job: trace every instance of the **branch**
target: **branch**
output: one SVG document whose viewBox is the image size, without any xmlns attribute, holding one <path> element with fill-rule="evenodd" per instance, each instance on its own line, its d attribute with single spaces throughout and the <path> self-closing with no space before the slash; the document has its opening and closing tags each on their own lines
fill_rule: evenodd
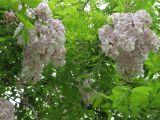
<svg viewBox="0 0 160 120">
<path fill-rule="evenodd" d="M 35 117 L 35 120 L 39 120 L 37 113 L 35 110 L 35 109 L 32 105 L 27 103 L 21 102 L 21 104 L 27 106 L 31 109 L 32 109 L 32 111 Z"/>
<path fill-rule="evenodd" d="M 30 108 L 32 111 L 35 117 L 35 120 L 39 120 L 37 113 L 35 110 L 35 109 L 31 104 L 27 103 L 26 103 L 22 101 L 20 103 L 16 101 L 7 94 L 5 94 L 8 98 L 20 105 L 24 105 Z"/>
<path fill-rule="evenodd" d="M 83 11 L 87 5 L 88 4 L 90 0 L 86 0 L 82 8 Z"/>
</svg>

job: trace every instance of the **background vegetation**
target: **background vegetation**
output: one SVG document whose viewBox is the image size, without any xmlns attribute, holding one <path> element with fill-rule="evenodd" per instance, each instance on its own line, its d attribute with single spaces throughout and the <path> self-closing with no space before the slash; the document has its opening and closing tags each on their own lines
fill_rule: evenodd
<svg viewBox="0 0 160 120">
<path fill-rule="evenodd" d="M 55 68 L 50 64 L 43 69 L 43 78 L 34 85 L 27 83 L 23 89 L 17 87 L 17 80 L 21 71 L 21 66 L 23 50 L 23 46 L 18 46 L 16 38 L 13 38 L 14 31 L 18 25 L 19 21 L 23 23 L 26 29 L 30 29 L 33 21 L 26 17 L 25 12 L 26 8 L 35 8 L 42 0 L 1 0 L 0 3 L 0 95 L 15 103 L 15 115 L 17 116 L 17 120 L 37 120 L 35 119 L 44 120 L 111 120 L 111 118 L 115 120 L 160 120 L 160 74 L 159 76 L 160 68 L 160 53 L 150 53 L 148 60 L 144 63 L 145 75 L 136 78 L 132 78 L 128 81 L 125 82 L 116 72 L 115 68 L 116 68 L 114 61 L 104 55 L 101 51 L 100 42 L 98 38 L 98 28 L 102 27 L 102 25 L 107 24 L 107 19 L 109 15 L 115 12 L 134 12 L 141 9 L 144 9 L 149 12 L 153 20 L 153 23 L 151 28 L 156 34 L 160 36 L 160 0 L 50 0 L 48 3 L 53 13 L 53 17 L 62 20 L 66 30 L 66 38 L 67 40 L 65 46 L 67 48 L 66 63 L 64 67 L 59 68 Z M 4 22 L 4 15 L 5 11 L 10 11 L 10 9 L 14 11 L 17 17 L 16 23 L 8 24 Z M 88 100 L 88 105 L 84 100 L 80 92 L 80 89 L 85 89 L 86 93 L 93 93 Z M 90 86 L 84 86 L 83 82 L 87 79 L 91 79 L 95 82 Z M 21 11 L 17 10 L 20 3 L 23 7 Z M 23 32 L 24 36 L 27 35 Z"/>
</svg>

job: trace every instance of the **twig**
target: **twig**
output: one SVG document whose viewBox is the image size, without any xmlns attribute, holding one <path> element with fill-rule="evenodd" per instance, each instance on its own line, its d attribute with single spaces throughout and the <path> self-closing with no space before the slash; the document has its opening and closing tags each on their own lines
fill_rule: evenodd
<svg viewBox="0 0 160 120">
<path fill-rule="evenodd" d="M 82 8 L 82 10 L 84 10 L 86 6 L 89 2 L 91 0 L 86 0 Z"/>
<path fill-rule="evenodd" d="M 32 109 L 32 111 L 34 114 L 36 120 L 39 120 L 37 113 L 32 105 L 27 103 L 21 102 L 22 105 L 25 105 Z"/>
<path fill-rule="evenodd" d="M 20 105 L 24 105 L 29 107 L 29 109 L 30 107 L 35 117 L 35 120 L 39 120 L 37 113 L 35 110 L 35 109 L 31 104 L 27 103 L 26 103 L 22 101 L 20 103 L 16 101 L 7 94 L 5 94 L 7 97 L 15 102 Z"/>
</svg>

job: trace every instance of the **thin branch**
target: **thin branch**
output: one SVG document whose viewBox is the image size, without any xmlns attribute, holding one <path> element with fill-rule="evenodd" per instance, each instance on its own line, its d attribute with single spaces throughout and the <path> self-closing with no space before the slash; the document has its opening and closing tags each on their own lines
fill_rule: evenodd
<svg viewBox="0 0 160 120">
<path fill-rule="evenodd" d="M 77 119 L 81 112 L 80 110 L 75 116 L 75 119 Z"/>
<path fill-rule="evenodd" d="M 32 109 L 32 111 L 34 114 L 36 120 L 39 120 L 37 113 L 35 110 L 35 109 L 32 105 L 27 103 L 21 102 L 21 104 L 27 106 L 31 109 Z"/>
<path fill-rule="evenodd" d="M 16 101 L 7 94 L 5 94 L 8 98 L 20 105 L 24 105 L 30 108 L 32 111 L 35 117 L 35 120 L 39 120 L 37 113 L 35 110 L 35 109 L 31 104 L 27 103 L 26 103 L 22 101 L 20 103 Z"/>
<path fill-rule="evenodd" d="M 86 0 L 82 8 L 83 11 L 87 5 L 88 4 L 90 0 Z"/>
</svg>

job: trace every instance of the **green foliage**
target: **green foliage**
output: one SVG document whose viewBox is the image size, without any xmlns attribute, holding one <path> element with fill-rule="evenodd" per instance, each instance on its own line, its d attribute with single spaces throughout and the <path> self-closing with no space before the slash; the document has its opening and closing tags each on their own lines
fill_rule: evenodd
<svg viewBox="0 0 160 120">
<path fill-rule="evenodd" d="M 7 9 L 13 9 L 14 10 L 18 8 L 18 1 L 16 0 L 1 0 L 0 3 L 0 8 Z"/>
<path fill-rule="evenodd" d="M 34 26 L 32 24 L 27 18 L 24 14 L 16 12 L 18 13 L 16 14 L 17 18 L 21 21 L 19 22 L 22 22 L 24 26 L 28 29 L 33 29 Z"/>
<path fill-rule="evenodd" d="M 23 4 L 27 5 L 32 8 L 36 7 L 42 0 L 20 0 L 22 3 Z"/>
<path fill-rule="evenodd" d="M 150 80 L 152 78 L 154 74 L 159 72 L 160 64 L 160 60 L 159 62 L 160 58 L 160 57 L 159 53 L 153 54 L 155 53 L 151 53 L 149 54 L 149 58 L 145 63 L 147 69 L 148 67 L 149 73 L 148 73 L 150 77 Z"/>
<path fill-rule="evenodd" d="M 22 33 L 23 38 L 26 44 L 28 43 L 29 39 L 29 31 L 26 29 L 24 29 Z"/>
<path fill-rule="evenodd" d="M 147 60 L 144 65 L 144 69 L 145 71 L 144 76 L 141 76 L 124 81 L 116 72 L 115 68 L 116 68 L 114 61 L 102 54 L 97 32 L 100 27 L 105 24 L 109 24 L 113 21 L 106 21 L 109 15 L 115 12 L 134 12 L 140 9 L 144 9 L 148 11 L 153 19 L 153 23 L 151 27 L 158 35 L 160 35 L 159 28 L 159 15 L 155 14 L 155 10 L 160 14 L 160 8 L 154 4 L 157 0 L 102 0 L 103 4 L 107 4 L 104 9 L 98 8 L 102 3 L 98 0 L 49 0 L 48 3 L 53 13 L 53 17 L 62 20 L 66 30 L 66 38 L 67 40 L 65 46 L 67 49 L 65 66 L 60 68 L 55 68 L 50 64 L 45 67 L 43 71 L 43 78 L 34 85 L 27 83 L 24 88 L 23 97 L 19 96 L 21 89 L 17 85 L 18 78 L 21 72 L 21 67 L 23 50 L 22 46 L 17 45 L 17 36 L 22 35 L 26 43 L 29 41 L 28 30 L 33 29 L 33 20 L 27 17 L 25 14 L 27 8 L 35 8 L 42 0 L 1 0 L 0 3 L 0 68 L 0 96 L 16 101 L 16 98 L 23 100 L 20 105 L 15 104 L 17 120 L 35 120 L 35 116 L 32 108 L 22 104 L 23 102 L 31 105 L 35 110 L 39 119 L 44 120 L 79 120 L 83 118 L 85 120 L 111 120 L 112 117 L 115 120 L 159 120 L 160 116 L 160 79 L 159 75 L 160 69 L 160 53 L 150 53 Z M 83 104 L 82 100 L 83 100 L 78 87 L 83 83 L 84 79 L 92 78 L 96 81 L 91 85 L 91 90 L 95 91 L 90 100 L 90 104 L 88 105 Z M 17 19 L 16 23 L 12 25 L 9 25 L 3 22 L 4 11 L 12 9 L 16 13 Z M 24 24 L 24 28 L 13 37 L 15 30 L 20 21 Z M 19 4 L 22 4 L 22 11 L 17 9 Z M 86 5 L 90 5 L 90 9 L 86 10 Z M 11 94 L 6 95 L 9 90 Z M 54 77 L 53 73 L 56 74 Z"/>
</svg>

